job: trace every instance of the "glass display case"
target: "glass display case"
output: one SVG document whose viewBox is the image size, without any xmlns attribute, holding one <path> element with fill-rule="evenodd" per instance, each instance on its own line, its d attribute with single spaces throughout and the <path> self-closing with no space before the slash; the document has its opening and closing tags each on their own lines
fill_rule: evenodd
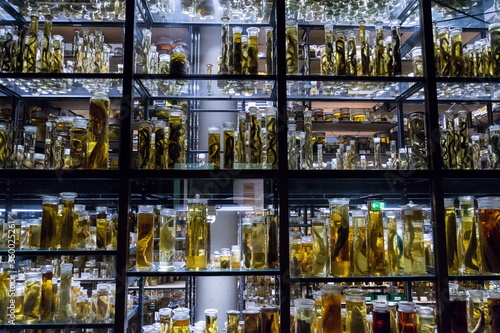
<svg viewBox="0 0 500 333">
<path fill-rule="evenodd" d="M 381 332 L 402 327 L 423 332 L 497 331 L 499 255 L 496 214 L 500 206 L 496 169 L 500 168 L 498 70 L 499 3 L 492 0 L 395 1 L 199 0 L 50 1 L 0 1 L 0 188 L 0 268 L 1 304 L 16 304 L 11 322 L 10 312 L 0 313 L 0 330 L 48 329 L 108 332 L 174 331 L 237 332 L 342 332 Z"/>
</svg>

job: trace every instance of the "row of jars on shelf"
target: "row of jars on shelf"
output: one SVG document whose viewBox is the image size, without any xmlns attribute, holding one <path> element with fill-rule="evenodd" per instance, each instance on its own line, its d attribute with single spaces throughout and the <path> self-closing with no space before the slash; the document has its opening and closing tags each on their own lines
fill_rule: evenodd
<svg viewBox="0 0 500 333">
<path fill-rule="evenodd" d="M 315 300 L 306 298 L 295 299 L 294 304 L 292 323 L 295 327 L 292 328 L 292 332 L 331 332 L 364 333 L 408 332 L 431 333 L 436 331 L 434 307 L 417 305 L 412 301 L 388 302 L 384 300 L 375 300 L 367 304 L 365 298 L 368 292 L 362 289 L 350 288 L 343 289 L 341 285 L 323 284 Z M 495 332 L 499 329 L 498 321 L 500 298 L 500 290 L 458 290 L 450 288 L 450 303 L 452 318 L 450 318 L 452 332 L 472 332 L 477 328 L 481 332 Z M 345 297 L 345 309 L 341 308 Z"/>
<path fill-rule="evenodd" d="M 223 325 L 218 323 L 218 309 L 204 309 L 205 321 L 196 322 L 190 327 L 190 309 L 181 307 L 173 309 L 169 308 L 161 308 L 158 312 L 159 322 L 144 327 L 142 331 L 151 333 L 158 332 L 191 332 L 195 333 L 212 332 L 218 332 L 219 326 L 224 327 L 224 331 L 228 333 L 235 333 L 243 331 L 247 333 L 276 333 L 280 332 L 279 316 L 279 308 L 270 306 L 261 308 L 252 308 L 241 311 L 237 310 L 226 310 L 227 320 Z M 243 317 L 244 321 L 240 321 L 240 317 Z"/>
<path fill-rule="evenodd" d="M 96 92 L 90 100 L 89 115 L 89 120 L 78 117 L 69 120 L 61 118 L 58 122 L 50 120 L 36 126 L 24 126 L 24 132 L 22 136 L 16 135 L 13 123 L 9 121 L 0 122 L 0 168 L 29 169 L 61 169 L 65 168 L 72 169 L 109 169 L 109 144 L 110 132 L 110 101 L 106 92 Z M 45 133 L 44 155 L 35 157 L 37 135 L 38 131 Z"/>
<path fill-rule="evenodd" d="M 421 275 L 426 275 L 426 265 L 432 264 L 431 259 L 431 243 L 432 235 L 424 233 L 424 215 L 422 206 L 411 204 L 402 206 L 399 215 L 397 210 L 383 211 L 386 203 L 375 201 L 367 201 L 367 210 L 349 210 L 349 199 L 345 198 L 329 199 L 330 211 L 329 219 L 325 216 L 313 218 L 311 224 L 303 225 L 309 229 L 301 232 L 297 225 L 290 229 L 290 275 L 297 277 L 317 277 L 334 276 L 338 277 L 355 276 Z"/>
<path fill-rule="evenodd" d="M 99 1 L 91 3 L 80 1 L 76 1 L 69 3 L 62 1 L 59 2 L 39 3 L 22 0 L 15 1 L 15 5 L 21 14 L 28 16 L 42 16 L 46 19 L 87 20 L 98 22 L 105 20 L 125 20 L 125 0 L 103 1 Z"/>
<path fill-rule="evenodd" d="M 181 268 L 198 271 L 210 269 L 217 270 L 233 270 L 248 269 L 257 270 L 277 268 L 279 259 L 278 250 L 278 217 L 271 211 L 266 211 L 265 216 L 257 215 L 250 218 L 243 218 L 241 229 L 242 238 L 241 246 L 233 245 L 230 251 L 228 247 L 212 253 L 210 241 L 211 224 L 207 216 L 207 201 L 199 198 L 188 199 L 186 227 L 186 242 L 183 259 L 176 255 L 176 247 L 177 213 L 175 209 L 163 209 L 155 211 L 155 207 L 151 205 L 142 205 L 138 206 L 136 235 L 133 235 L 132 245 L 135 237 L 136 269 L 142 271 L 158 270 L 163 271 L 171 271 Z M 154 264 L 154 254 L 156 247 L 154 242 L 155 228 L 159 236 L 158 248 L 159 256 L 159 265 Z"/>
<path fill-rule="evenodd" d="M 102 206 L 97 206 L 94 213 L 87 212 L 85 205 L 75 204 L 77 193 L 69 192 L 64 192 L 57 196 L 42 196 L 42 217 L 35 219 L 17 219 L 9 214 L 1 224 L 1 249 L 39 250 L 109 250 L 116 249 L 118 221 L 118 216 L 116 212 L 108 211 L 108 207 Z M 14 233 L 14 238 L 9 234 Z M 62 200 L 62 204 L 58 203 Z"/>
<path fill-rule="evenodd" d="M 38 269 L 34 269 L 17 277 L 25 282 L 15 282 L 16 277 L 10 276 L 10 263 L 0 263 L 0 288 L 3 295 L 1 301 L 3 305 L 0 310 L 0 323 L 5 324 L 23 323 L 28 324 L 41 323 L 109 323 L 114 317 L 115 284 L 98 283 L 95 289 L 86 289 L 81 286 L 79 281 L 73 281 L 73 263 L 64 263 L 57 267 L 59 272 L 58 277 L 54 276 L 54 265 L 45 265 Z"/>
<path fill-rule="evenodd" d="M 3 73 L 9 73 L 110 73 L 110 59 L 112 51 L 112 47 L 104 42 L 104 36 L 101 29 L 96 29 L 95 33 L 89 33 L 89 28 L 83 26 L 81 38 L 79 29 L 75 30 L 72 47 L 72 59 L 64 63 L 65 53 L 65 44 L 61 35 L 52 35 L 52 20 L 45 18 L 43 30 L 39 30 L 39 17 L 34 14 L 31 18 L 29 33 L 23 30 L 14 31 L 12 25 L 0 30 L 0 65 Z"/>
</svg>

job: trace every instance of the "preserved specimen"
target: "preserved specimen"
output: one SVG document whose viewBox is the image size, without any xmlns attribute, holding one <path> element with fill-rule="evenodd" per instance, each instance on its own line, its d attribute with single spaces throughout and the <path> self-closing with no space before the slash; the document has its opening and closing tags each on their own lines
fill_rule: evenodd
<svg viewBox="0 0 500 333">
<path fill-rule="evenodd" d="M 212 164 L 214 169 L 220 169 L 220 128 L 217 126 L 208 127 L 208 163 Z"/>
<path fill-rule="evenodd" d="M 88 164 L 90 169 L 108 169 L 108 158 L 109 134 L 110 101 L 106 92 L 96 91 L 90 101 L 89 143 L 89 150 L 90 154 L 88 158 Z"/>
<path fill-rule="evenodd" d="M 159 229 L 160 227 L 159 254 L 160 258 L 159 271 L 168 271 L 174 269 L 175 239 L 176 229 L 176 209 L 161 209 L 160 214 L 160 221 Z"/>
<path fill-rule="evenodd" d="M 137 216 L 137 238 L 136 261 L 136 266 L 137 270 L 144 271 L 153 270 L 153 264 L 154 220 L 154 206 L 150 205 L 139 205 Z"/>
<path fill-rule="evenodd" d="M 349 276 L 351 258 L 350 257 L 350 240 L 349 217 L 349 199 L 343 198 L 329 200 L 330 212 L 330 234 L 329 238 L 330 254 L 330 274 L 333 276 L 337 276 L 344 277 Z"/>
<path fill-rule="evenodd" d="M 188 200 L 188 209 L 186 231 L 187 229 L 186 238 L 186 251 L 187 259 L 186 268 L 189 270 L 204 270 L 207 268 L 208 250 L 209 223 L 207 221 L 207 201 L 199 198 L 198 193 L 195 198 Z"/>
</svg>

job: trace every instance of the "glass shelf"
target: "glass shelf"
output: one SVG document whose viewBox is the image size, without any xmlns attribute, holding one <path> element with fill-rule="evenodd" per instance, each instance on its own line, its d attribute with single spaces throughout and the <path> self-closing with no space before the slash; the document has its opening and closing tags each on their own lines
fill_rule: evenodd
<svg viewBox="0 0 500 333">
<path fill-rule="evenodd" d="M 359 101 L 364 100 L 368 101 L 387 100 L 396 100 L 402 95 L 411 95 L 415 89 L 417 82 L 378 82 L 362 81 L 364 82 L 328 81 L 326 77 L 324 81 L 287 81 L 288 100 L 354 100 Z"/>
<path fill-rule="evenodd" d="M 268 269 L 266 270 L 215 270 L 193 271 L 184 270 L 166 271 L 145 271 L 129 270 L 128 273 L 129 276 L 190 276 L 251 276 L 274 275 L 280 275 L 280 269 Z"/>
<path fill-rule="evenodd" d="M 97 90 L 109 89 L 109 98 L 122 98 L 122 81 L 118 79 L 90 78 L 75 79 L 63 78 L 56 78 L 55 74 L 52 78 L 15 79 L 8 79 L 4 78 L 0 79 L 0 83 L 6 88 L 12 91 L 14 95 L 18 95 L 21 97 L 34 97 L 39 98 L 54 97 L 77 98 L 88 98 L 92 97 L 92 91 Z"/>
<path fill-rule="evenodd" d="M 291 277 L 289 278 L 290 282 L 294 283 L 305 282 L 310 282 L 314 283 L 323 282 L 327 283 L 328 282 L 388 282 L 411 281 L 435 281 L 435 275 L 423 275 L 421 276 L 377 276 L 355 277 L 317 277 L 305 278 Z"/>
<path fill-rule="evenodd" d="M 271 94 L 274 88 L 274 81 L 254 80 L 235 80 L 179 79 L 139 79 L 140 87 L 149 93 L 149 95 L 155 98 L 185 98 L 208 99 L 243 99 L 266 100 L 271 98 Z M 218 88 L 219 84 L 223 88 Z"/>
<path fill-rule="evenodd" d="M 66 1 L 37 1 L 38 9 L 38 13 L 40 17 L 40 21 L 44 20 L 43 14 L 46 12 L 40 8 L 44 7 L 48 8 L 52 14 L 54 22 L 67 22 L 70 24 L 84 22 L 92 22 L 98 24 L 109 22 L 124 22 L 125 18 L 125 0 L 114 2 L 108 2 L 106 6 L 98 7 L 94 1 L 77 0 L 70 3 Z M 27 1 L 19 0 L 17 1 L 10 1 L 3 4 L 9 6 L 20 14 L 27 22 L 31 14 L 31 2 Z"/>
<path fill-rule="evenodd" d="M 173 3 L 167 0 L 162 0 L 154 3 L 147 3 L 145 8 L 144 1 L 139 3 L 140 9 L 146 17 L 151 18 L 153 23 L 161 23 L 168 22 L 168 24 L 187 24 L 191 25 L 196 24 L 220 24 L 223 16 L 223 10 L 220 5 L 221 1 L 213 1 L 213 13 L 204 17 L 200 14 L 204 9 L 200 7 L 190 11 L 183 10 L 180 1 Z M 274 4 L 272 0 L 262 1 L 263 6 L 256 11 L 251 9 L 241 8 L 235 10 L 231 10 L 229 14 L 231 24 L 249 25 L 256 24 L 262 24 L 269 25 L 271 20 L 271 14 Z M 144 9 L 148 10 L 146 13 Z"/>
<path fill-rule="evenodd" d="M 437 22 L 437 26 L 444 26 L 463 27 L 469 29 L 488 29 L 488 24 L 493 22 L 495 15 L 494 1 L 488 0 L 475 2 L 473 5 L 468 5 L 468 1 L 458 1 L 454 4 L 450 4 L 449 1 L 433 1 L 434 7 L 432 12 L 433 14 L 433 21 Z M 460 5 L 461 2 L 465 5 L 461 8 L 457 8 L 453 6 Z"/>
<path fill-rule="evenodd" d="M 312 121 L 312 127 L 313 131 L 328 131 L 356 133 L 358 135 L 372 135 L 376 133 L 382 132 L 386 132 L 397 126 L 397 122 L 387 121 L 373 122 L 365 121 L 367 122 L 347 121 Z M 298 126 L 297 129 L 302 130 L 302 126 Z"/>
</svg>

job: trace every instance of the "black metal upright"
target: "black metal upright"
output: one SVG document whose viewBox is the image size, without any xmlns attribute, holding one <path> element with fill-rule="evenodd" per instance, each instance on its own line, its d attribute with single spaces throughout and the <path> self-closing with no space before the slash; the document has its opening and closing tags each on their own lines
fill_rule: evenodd
<svg viewBox="0 0 500 333">
<path fill-rule="evenodd" d="M 281 311 L 280 316 L 282 331 L 286 331 L 282 328 L 290 327 L 290 295 L 289 272 L 289 258 L 288 253 L 289 249 L 288 224 L 289 220 L 288 203 L 288 188 L 289 176 L 287 152 L 287 114 L 286 77 L 287 73 L 286 58 L 286 9 L 285 0 L 276 0 L 275 20 L 276 24 L 276 58 L 277 78 L 275 86 L 277 90 L 278 124 L 278 142 L 279 152 L 278 156 L 279 166 L 279 207 L 280 229 L 279 228 L 280 274 L 280 303 Z"/>
<path fill-rule="evenodd" d="M 135 0 L 126 0 L 126 18 L 124 36 L 124 50 L 130 50 L 130 52 L 124 52 L 123 85 L 123 92 L 120 115 L 121 120 L 119 162 L 120 175 L 119 179 L 120 183 L 119 204 L 119 224 L 117 238 L 117 248 L 118 252 L 116 260 L 116 289 L 115 332 L 125 332 L 128 324 L 125 319 L 127 316 L 127 310 L 128 280 L 127 276 L 128 258 L 128 250 L 129 246 L 128 241 L 129 232 L 128 227 L 128 217 L 130 198 L 130 174 L 132 151 L 132 120 L 134 101 L 134 76 L 135 54 L 134 50 L 135 20 Z"/>
<path fill-rule="evenodd" d="M 446 235 L 444 219 L 444 212 L 443 165 L 441 156 L 440 141 L 440 133 L 438 107 L 437 89 L 433 34 L 432 9 L 432 2 L 427 0 L 420 0 L 420 16 L 422 32 L 422 51 L 424 63 L 424 73 L 425 81 L 424 85 L 427 131 L 429 159 L 429 167 L 433 172 L 434 177 L 430 179 L 431 184 L 432 206 L 432 215 L 433 225 L 436 280 L 435 288 L 436 294 L 437 325 L 439 333 L 446 333 L 450 332 L 450 318 L 451 312 L 449 306 L 448 277 L 447 258 Z"/>
</svg>

